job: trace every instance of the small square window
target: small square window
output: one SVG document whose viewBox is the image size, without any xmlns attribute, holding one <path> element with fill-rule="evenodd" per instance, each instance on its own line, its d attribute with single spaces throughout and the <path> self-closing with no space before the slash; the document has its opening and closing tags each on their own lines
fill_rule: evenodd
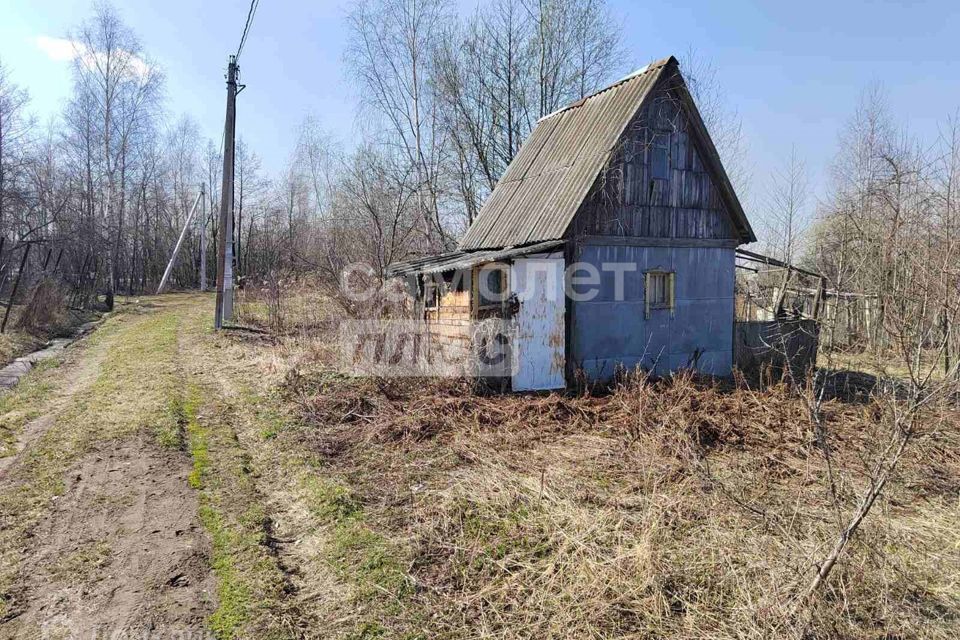
<svg viewBox="0 0 960 640">
<path fill-rule="evenodd" d="M 674 306 L 674 273 L 662 271 L 650 271 L 645 274 L 645 306 L 646 316 L 649 317 L 652 310 L 665 309 L 673 310 Z"/>
<path fill-rule="evenodd" d="M 505 269 L 497 266 L 492 266 L 479 269 L 478 286 L 479 306 L 496 305 L 501 303 L 504 298 L 506 287 Z"/>
</svg>

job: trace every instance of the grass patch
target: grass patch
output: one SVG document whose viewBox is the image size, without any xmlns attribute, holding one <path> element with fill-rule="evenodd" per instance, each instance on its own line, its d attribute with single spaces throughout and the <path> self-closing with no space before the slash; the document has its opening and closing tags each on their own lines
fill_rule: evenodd
<svg viewBox="0 0 960 640">
<path fill-rule="evenodd" d="M 61 581 L 73 584 L 83 583 L 90 580 L 94 574 L 108 565 L 110 560 L 111 550 L 108 543 L 101 541 L 95 541 L 86 543 L 76 550 L 62 557 L 54 567 L 52 572 L 54 577 Z"/>
<path fill-rule="evenodd" d="M 54 387 L 54 376 L 51 372 L 59 367 L 60 363 L 59 359 L 46 359 L 40 361 L 10 392 L 0 393 L 0 458 L 15 454 L 16 439 L 26 424 L 40 415 L 44 402 Z"/>
<path fill-rule="evenodd" d="M 168 405 L 166 419 L 156 424 L 156 437 L 159 444 L 165 448 L 176 449 L 183 449 L 185 445 L 185 438 L 184 433 L 187 419 L 185 403 L 181 393 L 174 391 Z"/>
<path fill-rule="evenodd" d="M 27 332 L 10 330 L 0 335 L 0 368 L 17 358 L 40 348 L 43 343 L 42 339 Z M 2 318 L 2 312 L 0 312 L 0 318 Z"/>
<path fill-rule="evenodd" d="M 301 483 L 308 507 L 319 525 L 330 528 L 328 559 L 342 577 L 351 581 L 357 586 L 356 597 L 362 600 L 386 598 L 391 606 L 398 603 L 411 593 L 411 584 L 401 561 L 402 554 L 388 539 L 372 530 L 365 521 L 362 506 L 344 485 L 313 475 L 302 477 Z"/>
<path fill-rule="evenodd" d="M 188 483 L 200 492 L 200 519 L 212 538 L 213 568 L 217 578 L 218 607 L 209 620 L 209 626 L 218 639 L 226 639 L 250 637 L 269 638 L 289 637 L 283 626 L 283 599 L 287 586 L 268 545 L 269 520 L 250 474 L 250 463 L 229 427 L 229 408 L 202 403 L 203 392 L 196 384 L 189 384 L 183 409 L 186 420 L 186 433 L 193 464 Z M 209 418 L 199 419 L 198 412 L 203 405 L 208 411 Z"/>
<path fill-rule="evenodd" d="M 276 441 L 276 447 L 264 459 L 278 464 L 282 476 L 297 486 L 298 502 L 309 512 L 310 520 L 322 533 L 322 559 L 349 588 L 350 600 L 369 616 L 377 617 L 380 611 L 386 612 L 386 617 L 394 619 L 401 615 L 414 588 L 406 570 L 406 554 L 401 547 L 379 532 L 367 519 L 361 499 L 344 482 L 325 475 L 298 446 L 290 446 L 289 438 L 297 436 L 304 425 L 302 420 L 289 412 L 292 408 L 277 390 L 255 392 L 246 385 L 239 394 L 246 411 L 252 414 L 251 426 L 264 441 Z M 375 623 L 362 622 L 346 637 L 398 637 L 393 626 L 379 621 Z M 334 377 L 332 385 L 349 379 Z"/>
</svg>

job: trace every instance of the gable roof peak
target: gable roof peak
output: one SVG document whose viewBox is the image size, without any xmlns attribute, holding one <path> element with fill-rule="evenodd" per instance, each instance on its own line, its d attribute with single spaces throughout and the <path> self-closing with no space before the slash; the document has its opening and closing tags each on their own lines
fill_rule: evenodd
<svg viewBox="0 0 960 640">
<path fill-rule="evenodd" d="M 676 90 L 704 147 L 707 165 L 718 180 L 721 193 L 728 205 L 743 242 L 752 242 L 755 238 L 704 124 L 679 72 L 679 62 L 671 56 L 647 65 L 622 79 L 539 120 L 500 179 L 460 243 L 459 248 L 466 251 L 524 245 L 563 238 L 579 208 L 630 122 L 656 87 L 667 87 L 659 81 L 670 82 L 670 90 Z"/>
<path fill-rule="evenodd" d="M 566 111 L 583 106 L 587 101 L 636 78 L 649 72 L 657 72 L 671 63 L 679 68 L 679 64 L 676 58 L 672 55 L 649 63 L 635 70 L 613 83 L 566 105 L 540 118 L 537 122 L 538 124 L 543 121 L 551 118 Z"/>
</svg>

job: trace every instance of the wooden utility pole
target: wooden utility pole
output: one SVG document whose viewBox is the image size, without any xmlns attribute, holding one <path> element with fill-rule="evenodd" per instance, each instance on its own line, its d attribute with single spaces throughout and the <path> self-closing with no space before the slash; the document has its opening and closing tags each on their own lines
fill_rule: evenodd
<svg viewBox="0 0 960 640">
<path fill-rule="evenodd" d="M 206 230 L 207 217 L 206 210 L 206 199 L 203 195 L 201 206 L 200 241 L 200 288 L 201 292 L 205 292 L 207 288 L 207 270 L 206 255 L 207 251 Z M 205 192 L 205 183 L 201 183 L 200 188 L 202 196 Z"/>
<path fill-rule="evenodd" d="M 230 56 L 228 65 L 227 82 L 227 99 L 224 144 L 218 252 L 215 328 L 220 330 L 224 324 L 233 318 L 233 189 L 237 78 L 238 67 L 235 56 Z"/>
</svg>

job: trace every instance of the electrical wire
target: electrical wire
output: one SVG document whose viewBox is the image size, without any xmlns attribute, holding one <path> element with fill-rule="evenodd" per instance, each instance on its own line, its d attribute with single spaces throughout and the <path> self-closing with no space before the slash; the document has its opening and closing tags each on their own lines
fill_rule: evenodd
<svg viewBox="0 0 960 640">
<path fill-rule="evenodd" d="M 259 4 L 259 0 L 251 0 L 251 2 L 246 22 L 240 42 L 235 57 L 238 62 L 242 51 Z"/>
</svg>

